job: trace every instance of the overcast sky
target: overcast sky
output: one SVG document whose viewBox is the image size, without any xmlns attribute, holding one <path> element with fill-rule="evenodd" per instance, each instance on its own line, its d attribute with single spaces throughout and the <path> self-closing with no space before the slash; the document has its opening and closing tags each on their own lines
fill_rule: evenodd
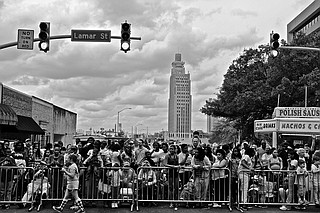
<svg viewBox="0 0 320 213">
<path fill-rule="evenodd" d="M 209 98 L 214 98 L 223 81 L 223 77 L 232 61 L 238 57 L 245 48 L 256 48 L 261 44 L 268 44 L 271 30 L 279 33 L 282 39 L 286 39 L 286 25 L 314 0 L 114 0 L 0 0 L 0 45 L 16 41 L 18 29 L 33 29 L 37 39 L 40 21 L 48 21 L 51 25 L 51 35 L 70 35 L 72 29 L 111 30 L 112 36 L 120 36 L 120 24 L 126 20 L 131 24 L 132 36 L 142 37 L 142 41 L 131 41 L 131 52 L 125 53 L 120 50 L 120 40 L 114 39 L 109 43 L 73 42 L 69 39 L 54 40 L 50 41 L 50 51 L 46 53 L 39 51 L 37 42 L 34 46 L 34 50 L 18 50 L 15 46 L 0 50 L 0 80 L 3 84 L 27 94 L 35 96 L 78 114 L 77 129 L 87 130 L 91 127 L 96 130 L 102 127 L 106 129 L 114 128 L 119 110 L 128 107 L 133 109 L 120 112 L 120 120 L 125 131 L 131 132 L 131 128 L 139 124 L 139 132 L 156 132 L 168 129 L 168 115 L 169 79 L 171 66 L 175 53 L 181 53 L 187 72 L 191 73 L 192 87 L 192 130 L 206 130 L 206 116 L 200 113 L 200 109 Z"/>
</svg>

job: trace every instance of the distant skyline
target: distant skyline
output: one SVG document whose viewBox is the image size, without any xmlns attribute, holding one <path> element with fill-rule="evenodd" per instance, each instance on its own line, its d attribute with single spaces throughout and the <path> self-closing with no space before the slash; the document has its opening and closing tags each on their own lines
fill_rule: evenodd
<svg viewBox="0 0 320 213">
<path fill-rule="evenodd" d="M 112 39 L 109 43 L 87 42 L 73 42 L 69 39 L 55 40 L 50 41 L 49 53 L 39 52 L 38 43 L 34 43 L 34 50 L 19 50 L 15 47 L 0 50 L 0 81 L 5 85 L 29 95 L 35 96 L 78 114 L 77 129 L 89 130 L 90 127 L 98 131 L 100 128 L 111 129 L 115 127 L 118 111 L 127 107 L 133 108 L 120 112 L 120 122 L 124 131 L 131 132 L 132 127 L 140 124 L 139 129 L 148 129 L 149 133 L 157 132 L 168 129 L 168 109 L 170 70 L 175 53 L 181 53 L 186 66 L 186 73 L 190 72 L 191 78 L 192 110 L 192 130 L 206 130 L 206 116 L 199 111 L 209 98 L 214 98 L 221 86 L 229 65 L 247 48 L 256 48 L 261 44 L 268 44 L 270 31 L 278 32 L 282 39 L 286 39 L 286 25 L 314 0 L 243 0 L 239 1 L 231 0 L 124 0 L 72 0 L 68 1 L 58 0 L 43 1 L 39 0 L 0 0 L 0 45 L 17 40 L 18 29 L 33 29 L 36 38 L 39 32 L 39 23 L 44 20 L 51 23 L 51 36 L 70 34 L 72 29 L 110 30 L 113 36 L 120 36 L 120 24 L 126 20 L 131 24 L 132 36 L 142 37 L 141 41 L 131 41 L 131 51 L 125 53 L 120 51 L 120 40 Z"/>
</svg>

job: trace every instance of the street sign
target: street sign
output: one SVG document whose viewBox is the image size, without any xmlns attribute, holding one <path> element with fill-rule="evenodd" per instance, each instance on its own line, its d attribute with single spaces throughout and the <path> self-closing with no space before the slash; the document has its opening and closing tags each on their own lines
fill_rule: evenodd
<svg viewBox="0 0 320 213">
<path fill-rule="evenodd" d="M 71 41 L 76 41 L 93 42 L 111 42 L 111 30 L 71 30 Z"/>
<path fill-rule="evenodd" d="M 18 38 L 17 49 L 20 49 L 33 50 L 34 34 L 34 30 L 32 30 L 18 29 Z"/>
</svg>

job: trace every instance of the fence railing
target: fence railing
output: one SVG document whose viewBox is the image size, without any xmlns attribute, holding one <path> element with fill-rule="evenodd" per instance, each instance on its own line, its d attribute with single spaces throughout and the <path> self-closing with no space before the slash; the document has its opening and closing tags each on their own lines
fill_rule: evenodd
<svg viewBox="0 0 320 213">
<path fill-rule="evenodd" d="M 0 168 L 0 204 L 17 204 L 22 207 L 25 204 L 34 202 L 35 197 L 33 195 L 39 190 L 44 190 L 38 187 L 40 185 L 39 181 L 43 182 L 43 178 L 38 180 L 34 179 L 35 172 L 33 167 L 23 167 L 25 168 L 14 166 L 4 166 Z"/>
<path fill-rule="evenodd" d="M 299 174 L 295 171 L 273 170 L 255 170 L 257 171 L 243 172 L 239 172 L 238 185 L 238 205 L 270 205 L 301 206 L 314 205 L 317 199 L 319 202 L 320 173 L 314 174 L 310 172 Z"/>
<path fill-rule="evenodd" d="M 136 171 L 129 167 L 108 167 L 104 168 L 86 167 L 81 167 L 79 178 L 79 196 L 85 202 L 102 202 L 107 205 L 114 203 L 128 203 L 131 208 L 148 205 L 156 205 L 160 203 L 169 203 L 173 205 L 187 206 L 203 204 L 226 204 L 231 211 L 233 204 L 242 205 L 302 205 L 302 201 L 308 204 L 315 204 L 315 200 L 319 199 L 319 174 L 308 173 L 298 176 L 295 171 L 280 171 L 261 170 L 238 173 L 238 178 L 231 178 L 230 170 L 226 168 L 220 169 L 193 169 L 189 167 L 178 167 L 174 168 L 162 167 L 139 167 Z M 48 168 L 18 167 L 0 167 L 0 204 L 17 204 L 21 205 L 37 203 L 41 205 L 42 201 L 62 201 L 66 187 L 66 178 L 59 167 Z"/>
</svg>

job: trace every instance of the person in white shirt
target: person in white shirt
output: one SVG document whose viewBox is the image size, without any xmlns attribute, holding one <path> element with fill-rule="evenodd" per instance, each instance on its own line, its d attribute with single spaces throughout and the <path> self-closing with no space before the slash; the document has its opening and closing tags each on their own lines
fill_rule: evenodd
<svg viewBox="0 0 320 213">
<path fill-rule="evenodd" d="M 252 148 L 248 148 L 247 150 L 246 148 L 244 155 L 243 155 L 239 165 L 239 174 L 240 186 L 239 190 L 241 191 L 241 197 L 244 204 L 244 206 L 242 207 L 245 211 L 247 208 L 246 203 L 248 202 L 248 198 L 249 180 L 249 173 L 253 171 L 253 164 L 251 159 L 254 157 L 255 153 L 253 149 Z"/>
<path fill-rule="evenodd" d="M 162 155 L 163 151 L 164 150 L 160 149 L 160 146 L 158 142 L 156 140 L 153 144 L 153 149 L 151 151 L 151 158 L 157 167 L 158 165 L 159 167 L 160 161 L 160 159 Z"/>
<path fill-rule="evenodd" d="M 245 154 L 246 148 L 247 150 L 250 146 L 248 142 L 247 141 L 243 141 L 242 144 L 241 151 L 240 152 L 243 157 Z"/>
<path fill-rule="evenodd" d="M 75 202 L 79 208 L 80 209 L 76 212 L 79 213 L 83 213 L 85 212 L 82 201 L 81 200 L 78 195 L 79 183 L 79 170 L 77 165 L 76 164 L 77 156 L 75 155 L 70 155 L 69 157 L 70 165 L 66 168 L 62 168 L 61 172 L 64 172 L 67 177 L 67 187 L 65 191 L 65 194 L 60 206 L 53 206 L 53 209 L 58 212 L 61 213 L 63 210 L 68 201 L 69 195 L 71 194 L 75 200 Z"/>
<path fill-rule="evenodd" d="M 182 167 L 179 171 L 179 175 L 182 187 L 186 184 L 187 184 L 192 174 L 192 170 L 191 165 L 192 156 L 188 151 L 188 145 L 186 144 L 182 144 L 181 147 L 181 151 L 178 155 L 178 162 L 181 167 Z"/>
<path fill-rule="evenodd" d="M 313 158 L 313 162 L 311 166 L 311 171 L 313 175 L 313 187 L 314 199 L 316 207 L 320 208 L 320 156 L 316 155 L 314 155 Z"/>
<path fill-rule="evenodd" d="M 163 166 L 163 162 L 165 157 L 168 153 L 169 147 L 167 143 L 162 143 L 161 146 L 162 151 L 163 151 L 160 155 L 160 166 Z"/>
</svg>

